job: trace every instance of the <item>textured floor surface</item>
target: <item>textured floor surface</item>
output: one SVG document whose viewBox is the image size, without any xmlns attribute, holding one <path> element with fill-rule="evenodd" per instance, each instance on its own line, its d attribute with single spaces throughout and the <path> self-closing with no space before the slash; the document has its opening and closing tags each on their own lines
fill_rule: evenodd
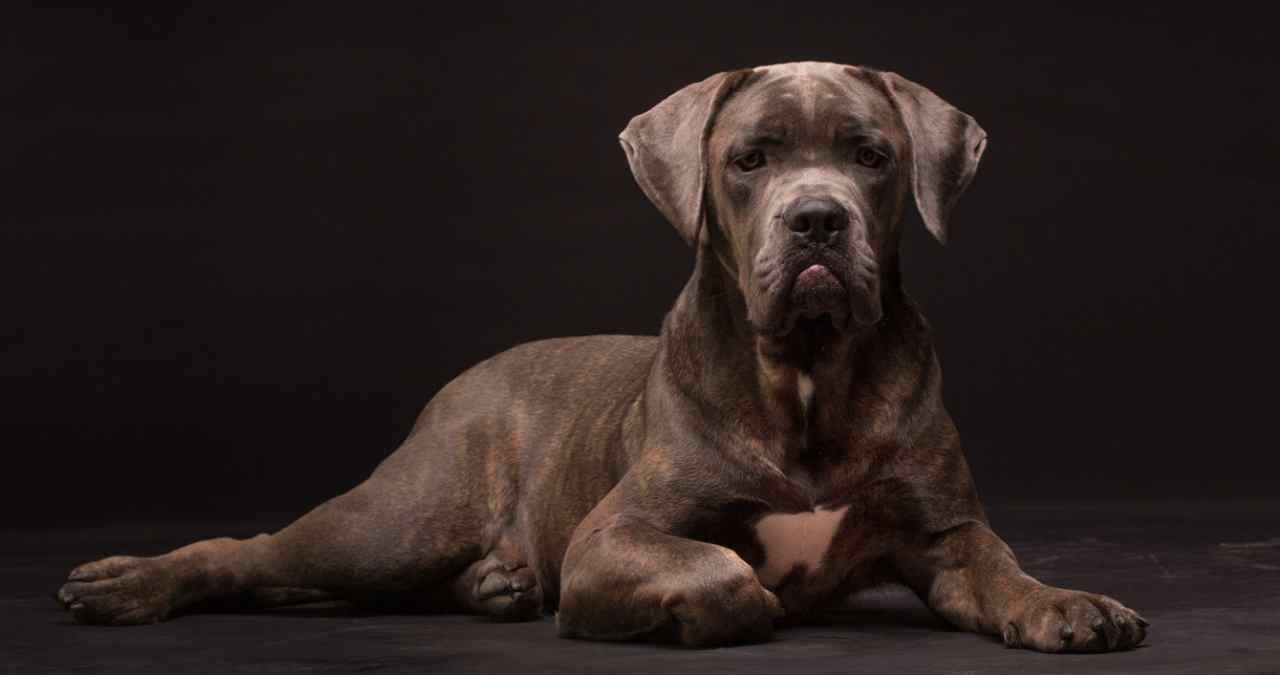
<svg viewBox="0 0 1280 675">
<path fill-rule="evenodd" d="M 1046 582 L 1109 594 L 1140 611 L 1152 624 L 1146 646 L 1130 652 L 1104 655 L 1045 655 L 1008 649 L 988 638 L 949 630 L 908 595 L 880 594 L 836 615 L 826 625 L 785 629 L 768 644 L 699 651 L 650 645 L 593 643 L 556 639 L 551 618 L 525 624 L 491 624 L 466 616 L 382 616 L 359 613 L 340 605 L 315 606 L 268 612 L 190 615 L 155 626 L 109 628 L 74 625 L 49 596 L 73 564 L 113 553 L 153 554 L 195 538 L 252 534 L 263 528 L 244 526 L 118 526 L 86 531 L 50 533 L 8 532 L 0 542 L 0 672 L 82 671 L 91 672 L 242 672 L 391 671 L 495 673 L 566 672 L 893 672 L 1280 673 L 1280 500 L 1223 502 L 1182 501 L 1146 504 L 991 506 L 990 517 L 1030 573 Z"/>
</svg>

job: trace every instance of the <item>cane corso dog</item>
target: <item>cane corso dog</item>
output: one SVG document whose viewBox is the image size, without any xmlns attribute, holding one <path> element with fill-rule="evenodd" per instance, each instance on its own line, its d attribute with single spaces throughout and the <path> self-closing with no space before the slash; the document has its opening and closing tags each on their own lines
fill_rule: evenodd
<svg viewBox="0 0 1280 675">
<path fill-rule="evenodd" d="M 901 287 L 899 225 L 912 199 L 931 234 L 945 241 L 949 214 L 975 174 L 988 137 L 976 121 L 924 87 L 889 71 L 806 61 L 720 73 L 681 89 L 631 121 L 619 138 L 635 180 L 696 253 L 692 275 L 662 323 L 660 335 L 563 338 L 524 344 L 482 362 L 443 387 L 424 409 L 406 441 L 361 484 L 273 534 L 200 541 L 157 557 L 111 557 L 74 568 L 57 596 L 79 623 L 154 623 L 211 598 L 272 607 L 327 598 L 404 600 L 516 622 L 554 611 L 560 636 L 603 640 L 658 639 L 700 647 L 767 640 L 777 626 L 806 620 L 862 589 L 893 582 L 909 586 L 938 616 L 963 629 L 1000 636 L 1005 644 L 1054 653 L 1130 649 L 1145 640 L 1148 622 L 1108 596 L 1044 585 L 1021 570 L 1009 547 L 992 531 L 975 491 L 956 428 L 941 403 L 939 366 L 926 320 Z"/>
</svg>

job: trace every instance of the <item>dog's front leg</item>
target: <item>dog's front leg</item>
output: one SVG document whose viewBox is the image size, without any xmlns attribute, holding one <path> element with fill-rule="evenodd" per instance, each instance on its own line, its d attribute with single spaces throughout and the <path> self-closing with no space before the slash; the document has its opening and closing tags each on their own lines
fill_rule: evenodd
<svg viewBox="0 0 1280 675">
<path fill-rule="evenodd" d="M 640 516 L 618 512 L 616 494 L 609 495 L 577 529 L 567 551 L 562 570 L 562 588 L 557 623 L 560 636 L 604 640 L 654 638 L 677 641 L 693 647 L 764 641 L 772 635 L 773 621 L 784 613 L 776 596 L 761 585 L 751 567 L 733 551 L 725 547 L 667 534 Z"/>
<path fill-rule="evenodd" d="M 972 519 L 925 538 L 920 545 L 905 547 L 898 555 L 898 566 L 905 580 L 936 613 L 960 628 L 1001 636 L 1007 646 L 1028 648 L 1046 652 L 1090 652 L 1129 649 L 1144 641 L 1148 623 L 1133 611 L 1107 596 L 1047 586 L 1023 572 L 1008 546 L 982 520 Z"/>
</svg>

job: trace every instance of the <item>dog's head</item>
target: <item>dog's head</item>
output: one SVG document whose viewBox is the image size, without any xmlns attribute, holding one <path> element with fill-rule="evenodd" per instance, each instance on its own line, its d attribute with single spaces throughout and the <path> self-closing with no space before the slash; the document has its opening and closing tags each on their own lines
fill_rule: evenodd
<svg viewBox="0 0 1280 675">
<path fill-rule="evenodd" d="M 835 64 L 806 62 L 720 73 L 682 89 L 631 121 L 620 138 L 638 184 L 689 244 L 712 251 L 734 277 L 746 301 L 748 320 L 760 334 L 779 336 L 789 333 L 799 320 L 830 320 L 832 328 L 843 333 L 873 324 L 881 318 L 881 290 L 887 265 L 897 258 L 897 230 L 907 195 L 912 193 L 926 227 L 944 243 L 949 212 L 974 175 L 986 142 L 986 134 L 972 119 L 925 88 L 892 73 Z"/>
</svg>

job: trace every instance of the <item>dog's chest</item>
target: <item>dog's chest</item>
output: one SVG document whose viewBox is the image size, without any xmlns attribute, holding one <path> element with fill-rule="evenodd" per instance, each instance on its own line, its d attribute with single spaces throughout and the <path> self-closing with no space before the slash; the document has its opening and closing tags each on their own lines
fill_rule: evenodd
<svg viewBox="0 0 1280 675">
<path fill-rule="evenodd" d="M 757 522 L 754 529 L 756 537 L 764 552 L 764 559 L 756 568 L 757 576 L 765 587 L 774 588 L 798 566 L 803 565 L 811 575 L 821 567 L 849 507 L 847 505 L 834 509 L 819 508 L 808 512 L 766 515 Z"/>
</svg>

